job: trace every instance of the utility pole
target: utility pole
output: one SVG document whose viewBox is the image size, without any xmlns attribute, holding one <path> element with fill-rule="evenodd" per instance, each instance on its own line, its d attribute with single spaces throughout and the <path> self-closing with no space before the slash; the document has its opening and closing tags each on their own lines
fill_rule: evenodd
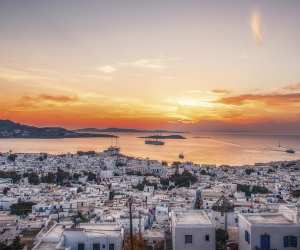
<svg viewBox="0 0 300 250">
<path fill-rule="evenodd" d="M 133 232 L 132 217 L 132 207 L 133 199 L 131 196 L 128 201 L 129 205 L 129 209 L 130 223 L 130 240 L 131 250 L 134 250 L 133 239 Z"/>
</svg>

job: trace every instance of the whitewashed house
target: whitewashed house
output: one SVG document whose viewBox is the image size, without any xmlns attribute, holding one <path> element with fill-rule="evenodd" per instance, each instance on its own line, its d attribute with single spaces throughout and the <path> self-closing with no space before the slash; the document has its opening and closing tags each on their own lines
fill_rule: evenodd
<svg viewBox="0 0 300 250">
<path fill-rule="evenodd" d="M 183 250 L 187 249 L 192 250 L 215 250 L 215 227 L 212 223 L 205 211 L 201 210 L 181 210 L 177 211 L 172 211 L 171 218 L 172 216 L 171 225 L 172 234 L 173 250 Z"/>
<path fill-rule="evenodd" d="M 123 241 L 123 231 L 115 224 L 80 224 L 79 227 L 72 228 L 70 224 L 56 224 L 43 236 L 41 238 L 33 248 L 33 250 L 100 250 L 121 250 Z"/>
<path fill-rule="evenodd" d="M 300 249 L 300 208 L 295 206 L 293 207 L 281 206 L 278 213 L 268 213 L 246 214 L 239 214 L 239 250 L 289 250 L 293 249 L 295 250 Z"/>
</svg>

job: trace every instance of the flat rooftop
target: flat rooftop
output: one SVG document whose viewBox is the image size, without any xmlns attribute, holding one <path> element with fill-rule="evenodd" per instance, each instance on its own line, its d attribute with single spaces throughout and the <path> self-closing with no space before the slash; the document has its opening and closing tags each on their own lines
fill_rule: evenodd
<svg viewBox="0 0 300 250">
<path fill-rule="evenodd" d="M 173 214 L 175 214 L 175 221 L 176 225 L 212 225 L 212 223 L 207 215 L 204 211 L 198 210 L 184 210 L 182 211 L 177 211 Z"/>
<path fill-rule="evenodd" d="M 70 232 L 81 231 L 85 233 L 85 234 L 99 236 L 99 234 L 108 234 L 112 236 L 120 237 L 121 231 L 121 229 L 115 224 L 92 224 L 84 223 L 80 224 L 80 226 L 74 229 L 71 228 L 72 223 L 64 223 L 60 224 L 57 224 L 52 227 L 44 236 L 41 240 L 33 249 L 34 250 L 55 250 L 57 245 L 59 242 L 64 232 Z"/>
<path fill-rule="evenodd" d="M 244 217 L 252 224 L 294 224 L 294 222 L 285 217 L 283 214 L 275 213 L 273 214 L 243 214 Z"/>
</svg>

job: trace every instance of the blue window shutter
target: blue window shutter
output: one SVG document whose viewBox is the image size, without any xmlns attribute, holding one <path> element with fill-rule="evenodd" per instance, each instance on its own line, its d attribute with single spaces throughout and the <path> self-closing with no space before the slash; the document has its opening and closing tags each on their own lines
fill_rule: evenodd
<svg viewBox="0 0 300 250">
<path fill-rule="evenodd" d="M 288 247 L 288 236 L 284 236 L 284 247 Z"/>
<path fill-rule="evenodd" d="M 297 247 L 297 237 L 295 236 L 291 236 L 291 243 L 292 247 L 298 248 Z"/>
</svg>

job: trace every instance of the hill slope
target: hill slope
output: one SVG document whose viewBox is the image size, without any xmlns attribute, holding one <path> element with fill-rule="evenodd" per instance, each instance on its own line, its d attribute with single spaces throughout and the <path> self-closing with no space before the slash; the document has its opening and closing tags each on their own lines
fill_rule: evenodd
<svg viewBox="0 0 300 250">
<path fill-rule="evenodd" d="M 25 125 L 21 124 L 8 120 L 0 120 L 0 138 L 39 138 L 43 139 L 52 138 L 71 138 L 94 137 L 115 137 L 114 135 L 106 134 L 79 133 L 72 131 L 59 127 L 43 127 L 43 128 Z"/>
</svg>

